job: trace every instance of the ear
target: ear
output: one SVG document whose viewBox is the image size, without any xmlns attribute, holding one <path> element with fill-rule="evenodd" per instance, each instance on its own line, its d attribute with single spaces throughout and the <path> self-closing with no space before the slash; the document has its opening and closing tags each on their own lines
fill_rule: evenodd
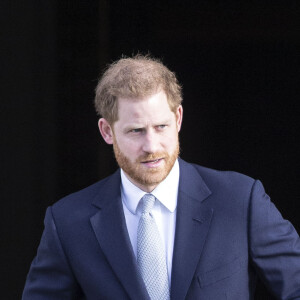
<svg viewBox="0 0 300 300">
<path fill-rule="evenodd" d="M 112 128 L 106 119 L 102 118 L 100 118 L 98 122 L 98 124 L 99 130 L 104 140 L 107 144 L 113 144 L 113 132 Z"/>
<path fill-rule="evenodd" d="M 180 131 L 182 122 L 183 114 L 183 109 L 182 105 L 179 105 L 176 112 L 175 117 L 176 115 L 176 123 L 178 132 Z"/>
</svg>

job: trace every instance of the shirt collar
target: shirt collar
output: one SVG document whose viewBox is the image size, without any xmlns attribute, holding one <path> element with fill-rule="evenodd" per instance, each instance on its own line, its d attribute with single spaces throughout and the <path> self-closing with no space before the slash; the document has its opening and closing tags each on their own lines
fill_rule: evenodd
<svg viewBox="0 0 300 300">
<path fill-rule="evenodd" d="M 176 160 L 170 172 L 166 178 L 151 192 L 170 212 L 174 212 L 177 206 L 177 200 L 179 180 L 179 165 L 178 160 Z M 122 198 L 126 206 L 131 213 L 136 214 L 136 210 L 140 200 L 146 193 L 146 192 L 142 190 L 133 184 L 127 177 L 121 168 L 121 186 Z"/>
</svg>

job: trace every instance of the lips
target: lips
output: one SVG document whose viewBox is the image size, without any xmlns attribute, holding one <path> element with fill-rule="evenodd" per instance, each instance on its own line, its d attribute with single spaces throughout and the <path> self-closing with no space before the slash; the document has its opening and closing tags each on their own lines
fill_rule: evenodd
<svg viewBox="0 0 300 300">
<path fill-rule="evenodd" d="M 160 158 L 159 158 L 155 160 L 144 161 L 141 163 L 153 163 L 158 161 L 162 159 Z"/>
<path fill-rule="evenodd" d="M 163 158 L 159 158 L 154 160 L 148 160 L 140 162 L 142 163 L 142 164 L 147 166 L 150 167 L 156 167 L 160 165 L 163 160 Z"/>
</svg>

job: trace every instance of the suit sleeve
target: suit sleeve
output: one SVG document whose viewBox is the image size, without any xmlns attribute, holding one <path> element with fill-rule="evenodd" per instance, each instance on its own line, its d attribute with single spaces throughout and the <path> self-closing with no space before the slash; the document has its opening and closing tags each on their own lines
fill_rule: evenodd
<svg viewBox="0 0 300 300">
<path fill-rule="evenodd" d="M 299 236 L 290 222 L 284 219 L 266 194 L 262 185 L 259 181 L 256 181 L 253 186 L 250 204 L 249 226 L 250 246 L 250 253 L 254 266 L 261 278 L 272 293 L 280 299 L 300 299 L 300 241 Z"/>
<path fill-rule="evenodd" d="M 22 300 L 71 299 L 79 299 L 79 289 L 61 245 L 53 218 L 51 207 L 47 209 L 45 220 L 45 227 L 37 253 L 37 254 L 32 263 L 28 274 L 23 293 Z"/>
</svg>

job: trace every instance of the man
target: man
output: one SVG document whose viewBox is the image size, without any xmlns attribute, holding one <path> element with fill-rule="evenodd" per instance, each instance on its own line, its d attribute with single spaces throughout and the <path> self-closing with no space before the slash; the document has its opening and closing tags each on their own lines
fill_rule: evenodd
<svg viewBox="0 0 300 300">
<path fill-rule="evenodd" d="M 182 123 L 181 89 L 174 74 L 158 61 L 141 55 L 131 58 L 124 58 L 112 64 L 104 74 L 96 89 L 96 110 L 102 117 L 99 121 L 99 130 L 105 141 L 113 146 L 115 156 L 120 168 L 116 173 L 85 189 L 62 199 L 47 210 L 44 231 L 39 248 L 28 275 L 22 299 L 191 299 L 228 299 L 232 300 L 253 299 L 257 275 L 261 278 L 271 292 L 280 299 L 300 299 L 300 242 L 298 234 L 289 222 L 283 219 L 266 194 L 260 182 L 234 172 L 221 172 L 188 163 L 178 158 L 179 150 L 178 134 Z"/>
</svg>

